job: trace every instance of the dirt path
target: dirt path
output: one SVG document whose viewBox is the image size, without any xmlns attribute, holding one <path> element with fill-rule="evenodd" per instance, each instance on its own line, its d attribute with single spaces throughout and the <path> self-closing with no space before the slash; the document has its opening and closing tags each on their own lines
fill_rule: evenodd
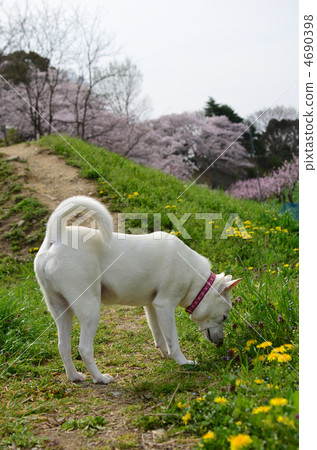
<svg viewBox="0 0 317 450">
<path fill-rule="evenodd" d="M 65 160 L 48 150 L 35 144 L 22 143 L 21 144 L 8 147 L 0 148 L 0 153 L 4 154 L 6 159 L 12 161 L 19 174 L 23 179 L 24 188 L 28 191 L 38 200 L 52 210 L 63 200 L 68 197 L 75 195 L 93 195 L 96 191 L 96 186 L 94 182 L 78 177 L 78 169 L 66 164 Z M 25 170 L 27 166 L 28 170 Z"/>
<path fill-rule="evenodd" d="M 131 394 L 129 387 L 130 374 L 125 377 L 122 373 L 112 386 L 101 386 L 86 382 L 78 387 L 79 391 L 73 394 L 71 404 L 64 408 L 58 406 L 50 412 L 34 417 L 34 432 L 38 437 L 46 439 L 46 447 L 69 450 L 93 446 L 98 448 L 117 449 L 124 448 L 173 450 L 178 448 L 187 449 L 192 448 L 193 442 L 189 439 L 182 443 L 164 438 L 166 432 L 161 429 L 144 432 L 130 424 L 125 412 L 128 407 L 138 405 L 141 400 L 135 395 Z M 0 153 L 15 166 L 18 181 L 23 187 L 23 194 L 33 197 L 53 211 L 60 202 L 66 198 L 75 195 L 82 195 L 95 196 L 97 189 L 96 183 L 79 177 L 78 169 L 66 164 L 65 159 L 46 149 L 35 144 L 22 144 L 0 148 Z M 107 415 L 107 428 L 90 437 L 80 430 L 66 431 L 61 429 L 61 421 L 65 412 L 74 411 L 78 405 L 79 410 L 75 412 L 78 417 L 90 415 Z M 131 328 L 131 320 L 125 317 L 121 325 L 124 329 Z M 66 381 L 64 371 L 59 376 L 59 383 L 66 383 L 72 390 L 72 385 Z M 4 254 L 10 254 L 9 244 L 4 241 L 5 245 L 2 249 Z M 114 216 L 114 228 L 117 229 L 117 220 Z M 150 413 L 153 407 L 148 407 Z M 106 366 L 107 361 L 102 365 Z"/>
</svg>

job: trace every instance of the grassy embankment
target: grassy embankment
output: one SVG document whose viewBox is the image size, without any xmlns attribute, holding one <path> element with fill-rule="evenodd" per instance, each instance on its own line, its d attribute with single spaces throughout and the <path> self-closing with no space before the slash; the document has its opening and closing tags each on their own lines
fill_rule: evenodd
<svg viewBox="0 0 317 450">
<path fill-rule="evenodd" d="M 67 159 L 68 163 L 79 167 L 82 176 L 96 179 L 96 191 L 101 201 L 106 202 L 112 212 L 149 212 L 149 232 L 153 226 L 153 213 L 162 213 L 162 229 L 174 233 L 178 231 L 165 213 L 173 213 L 179 218 L 186 213 L 192 213 L 184 225 L 192 239 L 185 239 L 179 234 L 186 244 L 210 259 L 213 271 L 224 271 L 244 280 L 234 291 L 235 302 L 225 332 L 225 345 L 219 349 L 205 341 L 183 310 L 177 310 L 177 321 L 182 349 L 187 357 L 198 361 L 200 365 L 186 369 L 171 361 L 162 361 L 154 348 L 142 309 L 113 308 L 97 331 L 95 350 L 97 362 L 111 374 L 119 374 L 117 382 L 134 400 L 132 405 L 121 408 L 132 428 L 170 428 L 164 439 L 193 437 L 200 446 L 223 449 L 243 442 L 251 448 L 297 449 L 298 377 L 297 371 L 298 317 L 298 225 L 287 215 L 279 215 L 273 204 L 233 199 L 224 193 L 201 186 L 192 186 L 177 200 L 186 187 L 184 183 L 161 172 L 140 166 L 117 155 L 73 139 L 69 140 L 82 156 L 123 196 L 124 200 L 61 139 L 51 136 L 39 141 L 44 146 L 52 148 Z M 56 410 L 68 420 L 61 427 L 81 430 L 80 422 L 93 415 L 91 428 L 98 434 L 107 426 L 107 414 L 110 404 L 101 398 L 92 396 L 89 403 L 82 403 L 82 386 L 66 383 L 57 349 L 56 329 L 46 309 L 33 274 L 32 261 L 18 264 L 11 260 L 2 259 L 0 266 L 1 285 L 0 294 L 0 344 L 1 382 L 7 386 L 2 394 L 6 406 L 1 427 L 3 443 L 30 446 L 38 442 L 36 423 L 40 422 L 41 415 Z M 212 240 L 204 239 L 205 221 L 195 219 L 195 213 L 222 212 L 222 219 L 214 219 Z M 120 446 L 138 446 L 137 434 L 127 433 Z M 230 213 L 242 219 L 227 229 L 226 224 Z M 78 344 L 79 326 L 75 322 L 73 346 Z M 77 350 L 73 350 L 77 366 L 83 369 Z M 225 227 L 228 231 L 228 239 L 219 239 Z M 139 226 L 139 221 L 131 221 L 130 225 Z M 234 436 L 232 444 L 227 440 Z"/>
</svg>

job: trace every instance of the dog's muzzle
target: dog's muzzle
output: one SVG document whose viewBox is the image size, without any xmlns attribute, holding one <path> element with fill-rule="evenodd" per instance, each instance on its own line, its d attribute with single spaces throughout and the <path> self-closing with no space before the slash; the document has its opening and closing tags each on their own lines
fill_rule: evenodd
<svg viewBox="0 0 317 450">
<path fill-rule="evenodd" d="M 204 330 L 203 331 L 204 335 L 207 340 L 215 344 L 217 348 L 221 347 L 223 344 L 223 337 L 218 335 L 221 333 L 215 333 L 215 334 L 210 331 L 210 329 L 206 329 Z"/>
</svg>

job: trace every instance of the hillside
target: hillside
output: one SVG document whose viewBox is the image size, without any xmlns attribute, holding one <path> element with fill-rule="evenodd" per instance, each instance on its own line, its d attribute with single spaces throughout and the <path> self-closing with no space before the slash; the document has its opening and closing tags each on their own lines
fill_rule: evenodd
<svg viewBox="0 0 317 450">
<path fill-rule="evenodd" d="M 73 195 L 92 195 L 96 190 L 95 184 L 78 176 L 78 170 L 66 164 L 62 158 L 50 151 L 46 151 L 41 147 L 35 144 L 24 143 L 17 145 L 1 148 L 0 171 L 1 196 L 0 209 L 0 255 L 26 256 L 32 247 L 38 247 L 43 236 L 43 226 L 49 215 L 63 199 Z"/>
<path fill-rule="evenodd" d="M 223 271 L 244 279 L 234 293 L 236 297 L 229 322 L 225 328 L 225 344 L 219 349 L 204 340 L 183 310 L 176 311 L 181 346 L 186 356 L 199 362 L 198 366 L 189 368 L 177 366 L 173 361 L 160 359 L 147 326 L 142 308 L 112 307 L 103 310 L 95 344 L 95 353 L 98 364 L 115 377 L 115 382 L 107 386 L 94 386 L 88 377 L 85 383 L 76 385 L 67 382 L 58 352 L 55 326 L 46 309 L 32 270 L 33 252 L 25 262 L 2 258 L 0 298 L 0 378 L 4 385 L 0 395 L 6 409 L 0 429 L 3 444 L 28 448 L 40 444 L 57 448 L 76 448 L 92 445 L 103 448 L 192 448 L 199 445 L 206 448 L 229 448 L 228 438 L 241 434 L 250 436 L 253 448 L 274 448 L 277 442 L 281 449 L 298 448 L 297 417 L 298 399 L 297 347 L 298 343 L 298 225 L 287 215 L 280 215 L 272 204 L 237 200 L 220 191 L 211 191 L 205 186 L 190 186 L 162 172 L 144 167 L 118 155 L 75 139 L 66 138 L 70 145 L 60 138 L 49 136 L 30 146 L 5 149 L 6 153 L 28 152 L 24 148 L 33 148 L 37 158 L 32 159 L 32 149 L 27 163 L 32 174 L 24 181 L 20 168 L 21 160 L 5 164 L 14 165 L 11 173 L 3 176 L 3 180 L 19 176 L 20 192 L 4 196 L 2 205 L 12 206 L 32 196 L 38 203 L 28 203 L 28 210 L 36 211 L 43 208 L 41 216 L 31 218 L 34 227 L 40 223 L 38 240 L 32 242 L 32 248 L 38 247 L 47 211 L 55 206 L 54 202 L 73 194 L 78 186 L 107 204 L 112 213 L 148 213 L 149 233 L 154 227 L 154 213 L 161 213 L 162 230 L 177 234 L 189 246 L 210 259 L 213 271 Z M 77 351 L 79 326 L 75 321 L 72 344 L 77 366 L 83 371 L 83 366 Z M 222 219 L 203 220 L 195 214 L 222 213 Z M 205 239 L 205 223 L 214 222 L 212 239 Z M 43 160 L 37 182 L 31 167 L 41 164 Z M 130 220 L 127 227 L 140 227 L 140 220 Z M 180 233 L 175 220 L 183 222 L 184 228 Z M 282 399 L 276 407 L 270 402 L 276 398 Z M 235 220 L 231 226 L 225 226 L 230 216 Z M 16 200 L 21 191 L 25 198 Z M 64 176 L 56 178 L 54 171 Z"/>
</svg>

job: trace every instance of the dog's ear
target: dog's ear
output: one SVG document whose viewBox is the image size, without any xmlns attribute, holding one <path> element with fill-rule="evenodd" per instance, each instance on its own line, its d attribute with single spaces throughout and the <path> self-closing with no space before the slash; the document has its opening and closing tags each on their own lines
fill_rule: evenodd
<svg viewBox="0 0 317 450">
<path fill-rule="evenodd" d="M 219 283 L 223 283 L 224 282 L 226 277 L 225 278 L 225 274 L 223 271 L 222 273 L 217 275 L 215 280 L 213 284 L 215 286 L 219 284 Z"/>
<path fill-rule="evenodd" d="M 230 291 L 237 285 L 238 285 L 241 280 L 242 282 L 242 278 L 239 278 L 239 279 L 226 282 L 221 288 L 220 293 L 221 294 L 223 294 Z"/>
</svg>

